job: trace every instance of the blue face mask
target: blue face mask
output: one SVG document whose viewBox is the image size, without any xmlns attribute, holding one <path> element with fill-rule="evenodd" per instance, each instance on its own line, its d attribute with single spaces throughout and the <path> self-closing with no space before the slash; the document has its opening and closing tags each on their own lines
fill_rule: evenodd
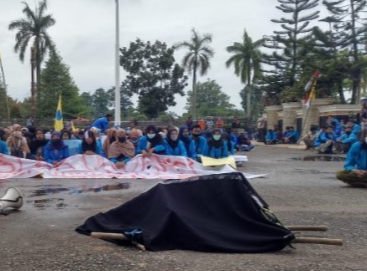
<svg viewBox="0 0 367 271">
<path fill-rule="evenodd" d="M 220 140 L 221 139 L 221 135 L 213 135 L 213 139 L 216 141 Z"/>
<path fill-rule="evenodd" d="M 147 134 L 147 137 L 151 139 L 152 139 L 157 135 L 155 134 Z"/>
</svg>

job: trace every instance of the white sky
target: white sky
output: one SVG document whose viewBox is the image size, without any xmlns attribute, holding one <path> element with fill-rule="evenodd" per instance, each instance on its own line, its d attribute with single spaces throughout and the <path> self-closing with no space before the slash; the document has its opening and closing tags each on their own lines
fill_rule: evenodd
<svg viewBox="0 0 367 271">
<path fill-rule="evenodd" d="M 212 46 L 216 52 L 211 64 L 211 68 L 206 76 L 199 77 L 198 81 L 204 81 L 208 78 L 214 79 L 222 86 L 222 90 L 231 97 L 231 102 L 241 109 L 239 92 L 243 86 L 233 72 L 233 68 L 227 69 L 224 62 L 231 56 L 226 52 L 226 47 L 237 41 L 241 41 L 245 27 L 253 40 L 261 39 L 263 35 L 272 35 L 274 30 L 279 30 L 280 26 L 271 22 L 270 19 L 277 19 L 284 15 L 275 7 L 279 3 L 275 0 L 164 0 L 120 0 L 120 23 L 121 47 L 127 46 L 138 37 L 145 41 L 149 40 L 153 42 L 159 40 L 171 45 L 184 40 L 189 40 L 192 27 L 200 33 L 210 33 L 214 36 Z M 56 25 L 49 28 L 49 32 L 66 64 L 70 67 L 70 72 L 81 92 L 92 92 L 98 88 L 102 87 L 106 89 L 114 85 L 115 8 L 115 0 L 49 0 L 48 13 L 52 14 L 56 21 Z M 16 31 L 9 31 L 8 26 L 11 21 L 23 17 L 22 11 L 23 7 L 22 0 L 0 0 L 0 52 L 2 57 L 8 89 L 8 93 L 11 97 L 21 100 L 30 95 L 30 69 L 29 54 L 26 55 L 25 62 L 21 63 L 17 54 L 13 51 Z M 177 97 L 177 107 L 168 109 L 179 114 L 185 112 L 186 97 Z M 176 61 L 180 63 L 185 49 L 176 52 Z M 37 0 L 28 0 L 29 6 L 34 7 Z M 125 75 L 121 68 L 121 80 Z M 188 81 L 191 82 L 191 74 Z M 187 87 L 185 92 L 191 88 Z"/>
</svg>

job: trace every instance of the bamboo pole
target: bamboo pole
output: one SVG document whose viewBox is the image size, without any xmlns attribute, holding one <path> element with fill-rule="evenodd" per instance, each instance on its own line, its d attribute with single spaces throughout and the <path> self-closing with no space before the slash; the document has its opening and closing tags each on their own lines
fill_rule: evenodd
<svg viewBox="0 0 367 271">
<path fill-rule="evenodd" d="M 317 244 L 334 245 L 341 246 L 343 245 L 343 241 L 340 239 L 321 238 L 313 237 L 297 237 L 291 242 L 294 243 L 300 243 Z"/>
<path fill-rule="evenodd" d="M 328 230 L 328 227 L 324 225 L 310 226 L 297 225 L 293 225 L 291 226 L 287 226 L 285 227 L 292 231 L 322 231 L 324 232 Z"/>
<path fill-rule="evenodd" d="M 113 239 L 118 240 L 129 240 L 129 238 L 123 234 L 118 233 L 114 233 L 96 232 L 91 232 L 91 234 L 90 236 L 95 238 L 109 240 Z M 133 240 L 131 240 L 132 244 L 136 246 L 139 249 L 143 251 L 147 251 L 146 250 L 145 246 Z"/>
</svg>

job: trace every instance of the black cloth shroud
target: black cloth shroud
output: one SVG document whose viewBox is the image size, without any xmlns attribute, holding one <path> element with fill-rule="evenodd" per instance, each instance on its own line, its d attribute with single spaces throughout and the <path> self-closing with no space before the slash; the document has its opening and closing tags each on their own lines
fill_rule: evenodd
<svg viewBox="0 0 367 271">
<path fill-rule="evenodd" d="M 295 238 L 292 232 L 280 225 L 279 221 L 268 209 L 268 205 L 257 193 L 241 173 L 236 172 L 196 177 L 178 181 L 168 181 L 158 184 L 146 192 L 118 207 L 104 213 L 100 213 L 87 219 L 85 223 L 75 230 L 80 233 L 88 235 L 93 232 L 123 233 L 131 239 L 145 246 L 148 250 L 157 251 L 178 249 L 214 252 L 254 253 L 259 252 L 272 252 L 281 250 L 288 245 Z M 123 240 L 108 240 L 119 245 L 131 245 L 131 241 Z"/>
<path fill-rule="evenodd" d="M 41 140 L 35 139 L 31 141 L 29 145 L 30 151 L 33 154 L 37 152 L 38 148 L 46 146 L 49 141 L 45 139 Z"/>
<path fill-rule="evenodd" d="M 87 143 L 85 139 L 83 139 L 82 144 L 82 150 L 84 154 L 87 151 L 93 151 L 91 152 L 96 153 L 97 149 L 97 144 L 95 140 L 90 144 Z"/>
</svg>

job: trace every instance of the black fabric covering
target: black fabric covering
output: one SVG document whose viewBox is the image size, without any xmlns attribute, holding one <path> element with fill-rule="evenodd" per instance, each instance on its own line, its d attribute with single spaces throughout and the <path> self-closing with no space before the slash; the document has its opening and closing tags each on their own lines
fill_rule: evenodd
<svg viewBox="0 0 367 271">
<path fill-rule="evenodd" d="M 142 233 L 132 238 L 153 251 L 179 249 L 212 252 L 240 252 L 244 253 L 269 252 L 281 250 L 290 243 L 294 236 L 291 232 L 266 218 L 261 210 L 260 206 L 267 208 L 266 202 L 260 197 L 241 173 L 226 173 L 192 178 L 181 181 L 174 181 L 157 184 L 155 187 L 120 206 L 105 213 L 101 213 L 87 219 L 84 225 L 78 227 L 75 231 L 87 235 L 93 232 L 125 233 L 131 230 L 140 229 Z M 131 242 L 117 240 L 112 240 L 115 244 L 126 245 Z"/>
</svg>

